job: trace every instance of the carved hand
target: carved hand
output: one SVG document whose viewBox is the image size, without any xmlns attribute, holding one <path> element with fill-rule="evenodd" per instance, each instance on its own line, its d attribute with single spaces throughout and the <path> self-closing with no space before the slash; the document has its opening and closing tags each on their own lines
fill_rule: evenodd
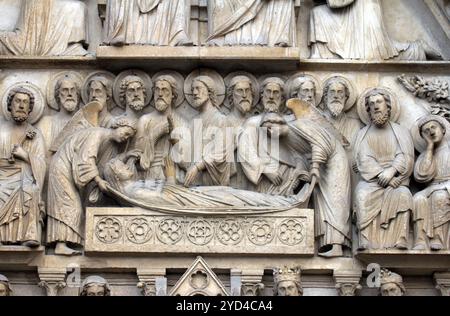
<svg viewBox="0 0 450 316">
<path fill-rule="evenodd" d="M 101 179 L 98 175 L 95 179 L 96 182 L 100 190 L 105 193 L 106 192 L 108 191 L 107 187 L 108 183 L 105 180 Z"/>
<path fill-rule="evenodd" d="M 128 160 L 130 158 L 136 158 L 136 160 L 140 159 L 141 155 L 142 155 L 142 151 L 137 149 L 133 149 L 135 150 L 131 150 L 126 153 L 126 159 Z"/>
<path fill-rule="evenodd" d="M 26 162 L 29 162 L 29 156 L 27 152 L 25 151 L 21 145 L 15 145 L 12 151 L 12 155 L 16 158 L 20 159 Z"/>
<path fill-rule="evenodd" d="M 401 186 L 402 182 L 402 179 L 400 177 L 396 177 L 394 178 L 393 178 L 389 184 L 392 188 L 396 189 Z"/>
<path fill-rule="evenodd" d="M 266 173 L 265 175 L 275 186 L 279 186 L 281 185 L 283 180 L 281 176 L 277 173 Z"/>
<path fill-rule="evenodd" d="M 425 135 L 423 136 L 427 144 L 427 150 L 431 151 L 435 150 L 434 149 L 435 144 L 431 136 L 429 135 Z"/>
<path fill-rule="evenodd" d="M 190 187 L 192 184 L 196 179 L 199 173 L 197 166 L 193 165 L 195 166 L 190 167 L 188 171 L 187 172 L 184 185 L 186 187 Z"/>
<path fill-rule="evenodd" d="M 395 168 L 391 167 L 386 169 L 378 176 L 378 184 L 383 187 L 387 187 L 390 183 L 394 177 L 397 172 L 397 171 Z"/>
</svg>

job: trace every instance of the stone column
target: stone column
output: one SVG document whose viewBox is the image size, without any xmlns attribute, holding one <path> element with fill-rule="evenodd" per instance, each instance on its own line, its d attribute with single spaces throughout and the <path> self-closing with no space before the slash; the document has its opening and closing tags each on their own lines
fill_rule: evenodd
<svg viewBox="0 0 450 316">
<path fill-rule="evenodd" d="M 167 292 L 167 282 L 158 282 L 158 280 L 166 280 L 165 277 L 166 273 L 166 269 L 163 268 L 159 269 L 155 269 L 152 268 L 148 269 L 137 269 L 137 275 L 139 279 L 139 283 L 137 285 L 141 290 L 144 296 L 165 296 Z"/>
<path fill-rule="evenodd" d="M 243 270 L 241 276 L 241 280 L 242 284 L 241 289 L 241 296 L 258 296 L 262 295 L 262 291 L 264 290 L 264 285 L 262 282 L 262 278 L 264 274 L 264 270 Z"/>
<path fill-rule="evenodd" d="M 440 290 L 442 296 L 450 296 L 450 272 L 445 272 L 447 273 L 434 273 L 434 277 L 437 289 Z"/>
<path fill-rule="evenodd" d="M 362 270 L 335 270 L 333 274 L 336 285 L 336 289 L 338 290 L 339 296 L 355 296 L 358 290 L 362 289 L 362 287 L 359 283 L 362 276 Z"/>
<path fill-rule="evenodd" d="M 238 269 L 231 269 L 230 274 L 230 291 L 232 296 L 241 296 L 242 282 L 242 271 Z"/>
<path fill-rule="evenodd" d="M 58 291 L 66 287 L 66 276 L 67 272 L 66 268 L 49 268 L 39 267 L 38 272 L 40 281 L 39 286 L 45 288 L 47 296 L 58 296 Z"/>
</svg>

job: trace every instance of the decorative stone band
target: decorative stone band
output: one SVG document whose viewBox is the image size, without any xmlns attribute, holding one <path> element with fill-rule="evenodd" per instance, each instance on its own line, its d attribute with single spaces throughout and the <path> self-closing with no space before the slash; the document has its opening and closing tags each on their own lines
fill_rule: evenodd
<svg viewBox="0 0 450 316">
<path fill-rule="evenodd" d="M 135 253 L 174 253 L 195 254 L 199 253 L 230 254 L 260 254 L 314 256 L 314 211 L 307 209 L 294 209 L 282 212 L 259 215 L 236 215 L 232 216 L 214 215 L 169 215 L 164 213 L 133 208 L 88 208 L 86 219 L 86 243 L 85 248 L 87 253 L 110 253 L 114 252 Z"/>
</svg>

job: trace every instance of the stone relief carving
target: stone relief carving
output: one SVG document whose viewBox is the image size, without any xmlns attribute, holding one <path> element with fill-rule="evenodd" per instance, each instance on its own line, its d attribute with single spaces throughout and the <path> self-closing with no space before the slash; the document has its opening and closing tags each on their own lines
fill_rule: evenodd
<svg viewBox="0 0 450 316">
<path fill-rule="evenodd" d="M 417 98 L 426 100 L 430 104 L 428 110 L 434 115 L 442 116 L 450 122 L 450 105 L 449 84 L 447 81 L 436 79 L 428 80 L 420 76 L 407 77 L 404 75 L 398 77 L 399 82 L 410 92 Z"/>
<path fill-rule="evenodd" d="M 286 83 L 288 96 L 290 98 L 297 98 L 310 103 L 315 106 L 319 106 L 321 103 L 323 95 L 323 91 L 322 84 L 319 80 L 312 75 L 301 73 L 303 74 L 297 74 L 291 77 Z"/>
<path fill-rule="evenodd" d="M 107 0 L 106 17 L 104 28 L 105 44 L 117 46 L 130 45 L 178 46 L 184 46 L 193 45 L 189 37 L 190 9 L 191 4 L 189 0 Z"/>
<path fill-rule="evenodd" d="M 275 47 L 293 47 L 297 46 L 296 22 L 295 11 L 295 0 L 215 0 L 213 1 L 208 1 L 209 19 L 209 36 L 207 40 L 207 45 L 222 46 L 244 46 L 253 45 Z"/>
<path fill-rule="evenodd" d="M 10 285 L 9 280 L 6 276 L 0 274 L 0 296 L 12 296 L 13 292 Z"/>
<path fill-rule="evenodd" d="M 449 237 L 450 227 L 450 204 L 449 206 L 450 193 L 448 189 L 450 184 L 450 143 L 446 135 L 449 129 L 447 122 L 441 117 L 432 115 L 425 117 L 418 122 L 420 136 L 426 141 L 426 149 L 421 153 L 416 162 L 414 172 L 414 178 L 421 183 L 428 183 L 428 187 L 424 190 L 419 192 L 414 195 L 414 215 L 413 217 L 415 225 L 415 250 L 425 250 L 429 248 L 436 250 L 450 249 Z"/>
<path fill-rule="evenodd" d="M 407 292 L 403 283 L 403 277 L 398 274 L 385 269 L 383 269 L 380 274 L 381 281 L 381 286 L 380 290 L 381 296 L 402 296 Z"/>
<path fill-rule="evenodd" d="M 274 296 L 303 296 L 303 290 L 301 280 L 301 272 L 300 268 L 290 268 L 286 267 L 281 269 L 274 269 Z"/>
<path fill-rule="evenodd" d="M 408 130 L 396 123 L 400 113 L 398 101 L 390 90 L 386 88 L 373 88 L 363 93 L 358 103 L 358 110 L 361 120 L 368 125 L 359 132 L 355 145 L 354 156 L 355 168 L 359 173 L 361 178 L 355 190 L 354 208 L 356 213 L 359 238 L 358 249 L 381 249 L 388 248 L 407 249 L 409 238 L 409 221 L 413 204 L 412 195 L 409 188 L 410 177 L 413 173 L 414 161 L 414 145 L 410 134 Z"/>
<path fill-rule="evenodd" d="M 347 59 L 370 60 L 387 60 L 391 59 L 408 60 L 442 59 L 442 55 L 423 40 L 405 43 L 398 42 L 391 38 L 386 29 L 380 0 L 344 0 L 330 0 L 325 4 L 316 6 L 311 13 L 308 44 L 311 48 L 311 59 Z M 314 1 L 321 3 L 323 1 Z"/>
<path fill-rule="evenodd" d="M 1 197 L 0 210 L 0 243 L 7 244 L 20 244 L 31 247 L 38 247 L 41 243 L 42 222 L 45 216 L 45 207 L 42 198 L 42 192 L 44 188 L 44 180 L 46 172 L 46 163 L 45 158 L 46 152 L 44 139 L 40 131 L 30 124 L 41 113 L 44 106 L 42 95 L 36 93 L 36 88 L 29 84 L 18 83 L 7 89 L 3 103 L 4 118 L 2 118 L 0 134 L 0 193 Z"/>
<path fill-rule="evenodd" d="M 107 281 L 102 277 L 98 276 L 89 276 L 82 283 L 79 296 L 111 296 L 111 288 Z"/>
<path fill-rule="evenodd" d="M 87 10 L 84 2 L 76 0 L 68 0 L 64 1 L 52 0 L 24 0 L 21 5 L 19 20 L 13 32 L 4 32 L 0 33 L 0 53 L 4 55 L 27 56 L 84 56 L 88 54 L 86 50 L 88 43 L 88 29 Z"/>
</svg>

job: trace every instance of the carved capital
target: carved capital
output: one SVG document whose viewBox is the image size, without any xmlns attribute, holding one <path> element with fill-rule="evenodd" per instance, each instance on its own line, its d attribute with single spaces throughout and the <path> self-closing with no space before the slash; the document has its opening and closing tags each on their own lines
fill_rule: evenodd
<svg viewBox="0 0 450 316">
<path fill-rule="evenodd" d="M 157 289 L 157 278 L 165 277 L 166 273 L 165 269 L 137 269 L 137 275 L 139 279 L 139 283 L 137 285 L 138 288 L 141 289 L 143 296 L 161 296 L 166 295 L 166 288 Z"/>
<path fill-rule="evenodd" d="M 262 282 L 262 277 L 264 273 L 264 271 L 256 270 L 248 270 L 246 271 L 242 271 L 241 279 L 242 283 L 241 290 L 241 296 L 261 296 L 265 286 Z"/>
<path fill-rule="evenodd" d="M 40 279 L 39 286 L 44 288 L 46 290 L 47 296 L 57 296 L 60 290 L 66 287 L 66 274 L 67 272 L 65 268 L 38 268 L 38 273 Z"/>
<path fill-rule="evenodd" d="M 436 289 L 438 289 L 441 293 L 442 296 L 446 296 L 446 297 L 450 296 L 450 272 L 446 272 L 448 273 L 435 273 L 434 276 L 435 281 L 436 285 Z"/>
<path fill-rule="evenodd" d="M 356 296 L 357 292 L 363 288 L 359 283 L 362 276 L 362 271 L 358 270 L 335 270 L 334 273 L 334 277 L 336 285 L 335 285 L 338 292 L 340 296 Z"/>
</svg>

